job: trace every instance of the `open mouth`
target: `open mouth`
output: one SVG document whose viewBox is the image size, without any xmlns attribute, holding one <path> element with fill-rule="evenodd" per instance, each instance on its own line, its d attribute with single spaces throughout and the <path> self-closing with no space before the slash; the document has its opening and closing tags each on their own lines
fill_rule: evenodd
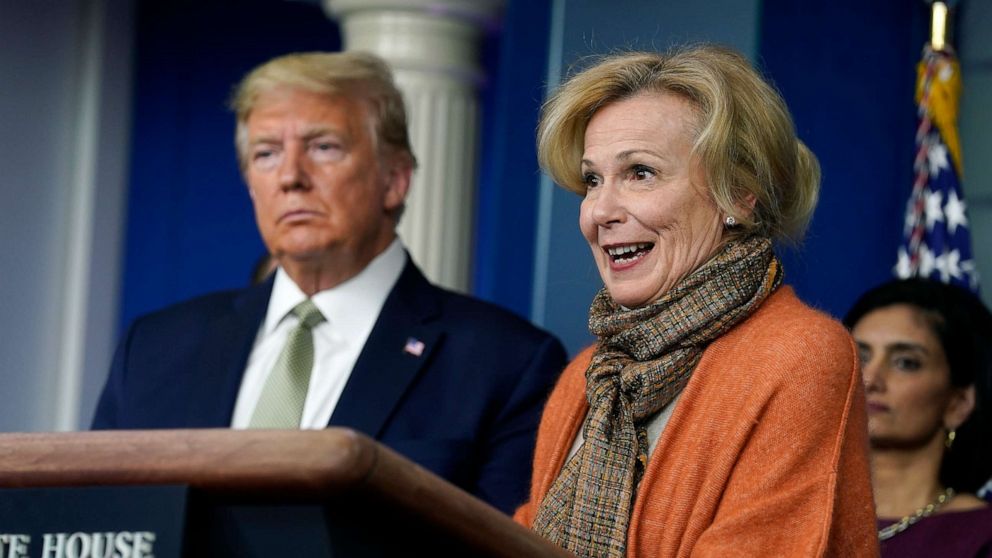
<svg viewBox="0 0 992 558">
<path fill-rule="evenodd" d="M 631 263 L 643 257 L 653 249 L 654 243 L 638 243 L 614 245 L 603 247 L 613 262 L 618 265 L 623 265 Z"/>
</svg>

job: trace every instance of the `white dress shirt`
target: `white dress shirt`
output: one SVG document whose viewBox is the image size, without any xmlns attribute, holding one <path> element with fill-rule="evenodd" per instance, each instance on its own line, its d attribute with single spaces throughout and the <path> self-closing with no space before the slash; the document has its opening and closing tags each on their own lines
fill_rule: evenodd
<svg viewBox="0 0 992 558">
<path fill-rule="evenodd" d="M 334 288 L 316 293 L 311 299 L 327 320 L 313 328 L 314 362 L 300 426 L 304 430 L 325 428 L 384 304 L 406 263 L 406 255 L 401 242 L 397 239 L 359 274 Z M 247 428 L 264 386 L 291 332 L 300 321 L 290 311 L 306 298 L 305 294 L 280 267 L 276 273 L 266 315 L 260 327 L 244 373 L 235 407 L 231 427 L 238 429 Z"/>
</svg>

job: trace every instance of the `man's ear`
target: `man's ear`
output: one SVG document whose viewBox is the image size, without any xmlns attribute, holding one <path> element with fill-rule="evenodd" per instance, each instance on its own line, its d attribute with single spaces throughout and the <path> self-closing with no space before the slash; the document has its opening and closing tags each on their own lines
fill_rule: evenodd
<svg viewBox="0 0 992 558">
<path fill-rule="evenodd" d="M 402 206 L 408 193 L 412 179 L 412 174 L 413 170 L 411 165 L 397 157 L 390 163 L 386 170 L 386 190 L 384 198 L 384 209 L 387 211 L 392 211 Z"/>
<path fill-rule="evenodd" d="M 955 388 L 944 414 L 944 427 L 949 430 L 954 430 L 960 427 L 969 417 L 975 407 L 975 385 L 970 385 L 965 388 Z"/>
</svg>

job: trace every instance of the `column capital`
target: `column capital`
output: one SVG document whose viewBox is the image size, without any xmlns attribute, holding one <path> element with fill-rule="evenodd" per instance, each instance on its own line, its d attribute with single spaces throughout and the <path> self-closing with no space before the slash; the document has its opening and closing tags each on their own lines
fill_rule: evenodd
<svg viewBox="0 0 992 558">
<path fill-rule="evenodd" d="M 325 11 L 330 17 L 341 21 L 345 50 L 363 50 L 377 54 L 387 60 L 394 70 L 442 75 L 474 85 L 480 81 L 482 74 L 478 64 L 478 51 L 479 39 L 485 30 L 495 27 L 504 4 L 503 0 L 322 0 Z"/>
<path fill-rule="evenodd" d="M 339 19 L 356 12 L 365 11 L 405 11 L 426 13 L 436 17 L 445 17 L 477 23 L 481 26 L 490 25 L 500 13 L 506 0 L 322 0 L 325 11 L 329 16 Z"/>
<path fill-rule="evenodd" d="M 504 0 L 322 0 L 325 13 L 340 22 L 345 50 L 361 50 L 380 55 L 392 69 L 396 84 L 403 93 L 407 108 L 411 143 L 421 162 L 407 198 L 407 209 L 397 229 L 413 259 L 433 282 L 455 290 L 466 291 L 469 285 L 473 233 L 478 129 L 478 104 L 476 87 L 484 77 L 477 56 L 483 34 L 496 28 Z"/>
</svg>

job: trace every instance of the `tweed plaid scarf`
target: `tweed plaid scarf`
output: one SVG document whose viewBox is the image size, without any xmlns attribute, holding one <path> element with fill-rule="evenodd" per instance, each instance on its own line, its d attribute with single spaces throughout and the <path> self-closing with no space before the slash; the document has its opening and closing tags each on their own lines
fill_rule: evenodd
<svg viewBox="0 0 992 558">
<path fill-rule="evenodd" d="M 626 547 L 626 534 L 638 483 L 646 467 L 648 452 L 646 424 L 683 390 L 707 345 L 753 312 L 781 284 L 782 270 L 768 239 L 754 236 L 729 243 L 715 256 L 655 302 L 644 307 L 626 310 L 615 303 L 604 288 L 596 295 L 590 309 L 589 328 L 600 340 L 586 373 L 586 394 L 590 407 L 583 426 L 584 442 L 576 454 L 568 461 L 538 509 L 533 529 L 557 544 L 581 556 L 623 557 Z"/>
</svg>

